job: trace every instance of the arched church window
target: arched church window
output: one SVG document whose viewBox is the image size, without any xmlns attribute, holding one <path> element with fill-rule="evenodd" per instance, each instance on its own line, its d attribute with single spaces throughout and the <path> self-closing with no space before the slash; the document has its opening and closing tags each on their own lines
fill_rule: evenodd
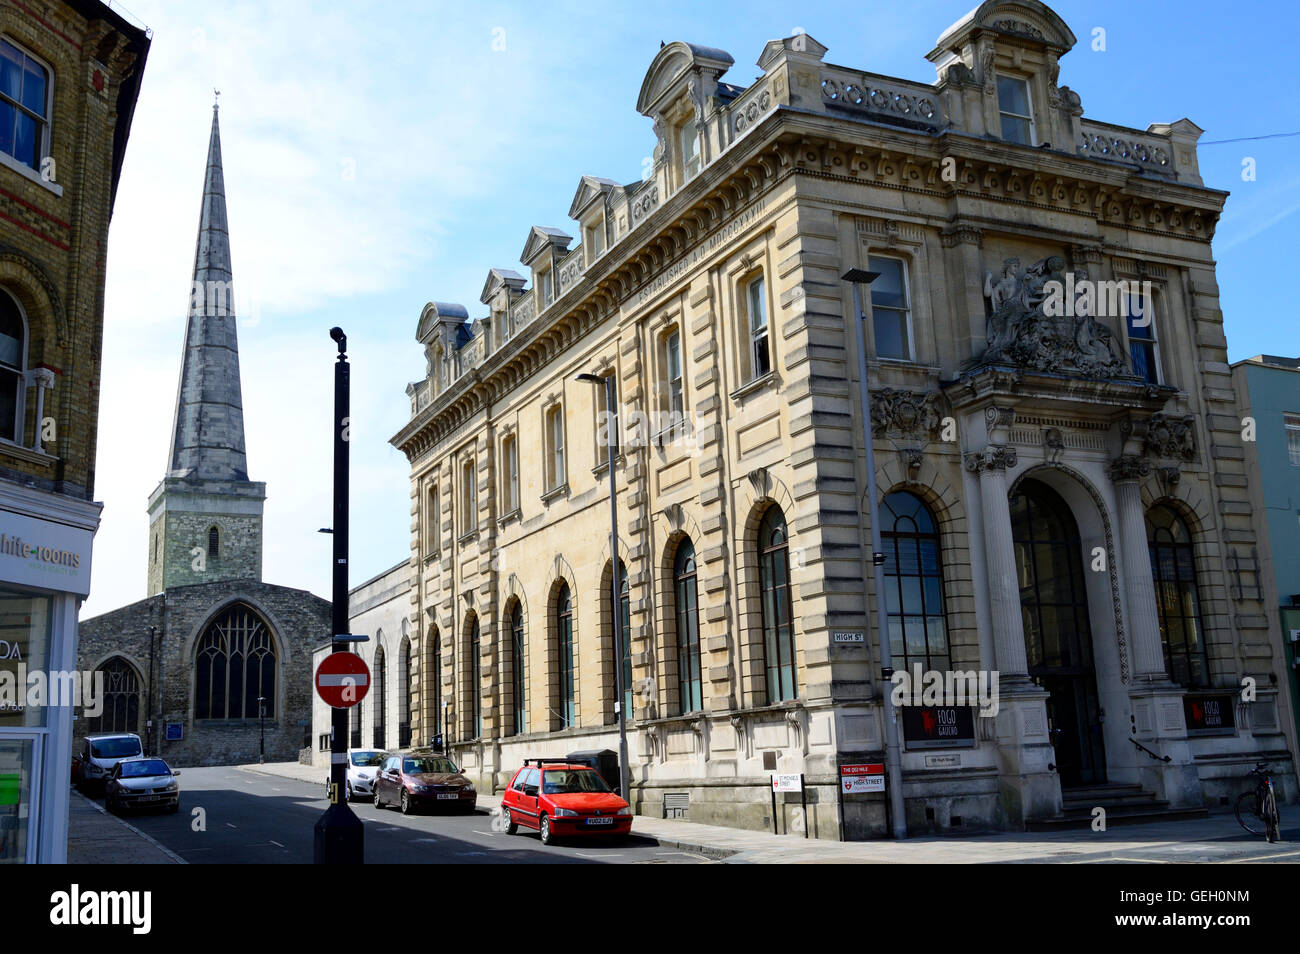
<svg viewBox="0 0 1300 954">
<path fill-rule="evenodd" d="M 196 644 L 195 663 L 195 719 L 226 719 L 257 718 L 259 713 L 259 697 L 265 700 L 265 713 L 268 718 L 275 718 L 277 658 L 269 627 L 255 610 L 243 603 L 235 603 L 220 612 L 207 626 Z"/>
<path fill-rule="evenodd" d="M 100 715 L 89 719 L 89 732 L 139 732 L 139 713 L 141 701 L 141 687 L 139 677 L 134 667 L 121 657 L 113 657 L 95 671 L 103 677 L 102 710 Z"/>
</svg>

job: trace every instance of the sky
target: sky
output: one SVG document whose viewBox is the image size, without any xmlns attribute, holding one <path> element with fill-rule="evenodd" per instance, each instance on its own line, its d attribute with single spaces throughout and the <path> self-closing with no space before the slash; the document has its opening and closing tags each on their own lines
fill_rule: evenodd
<svg viewBox="0 0 1300 954">
<path fill-rule="evenodd" d="M 522 3 L 367 2 L 360 0 L 221 2 L 129 0 L 125 14 L 153 29 L 152 44 L 127 150 L 109 238 L 96 494 L 104 507 L 84 619 L 146 596 L 147 500 L 166 470 L 213 98 L 218 88 L 250 479 L 266 482 L 263 580 L 329 596 L 331 506 L 332 325 L 345 328 L 352 363 L 351 582 L 354 586 L 407 558 L 410 545 L 409 462 L 387 442 L 410 418 L 405 385 L 424 376 L 425 360 L 414 335 L 420 311 L 431 300 L 462 302 L 478 318 L 478 297 L 489 267 L 515 267 L 532 224 L 578 233 L 566 213 L 581 174 L 635 181 L 655 143 L 649 121 L 634 109 L 644 74 L 663 41 L 683 40 L 727 50 L 737 62 L 722 79 L 744 87 L 761 73 L 755 63 L 766 41 L 802 30 L 829 47 L 826 62 L 931 83 L 935 72 L 925 56 L 941 33 L 974 6 L 973 0 L 802 6 L 776 2 Z M 1231 192 L 1214 244 L 1230 361 L 1262 353 L 1300 354 L 1288 283 L 1300 237 L 1300 136 L 1211 144 L 1222 140 L 1300 132 L 1296 73 L 1267 37 L 1295 35 L 1300 13 L 1291 1 L 1221 3 L 1062 0 L 1052 5 L 1080 41 L 1061 61 L 1060 82 L 1080 94 L 1086 118 L 1139 128 L 1187 117 L 1205 130 L 1198 158 L 1205 185 Z"/>
</svg>

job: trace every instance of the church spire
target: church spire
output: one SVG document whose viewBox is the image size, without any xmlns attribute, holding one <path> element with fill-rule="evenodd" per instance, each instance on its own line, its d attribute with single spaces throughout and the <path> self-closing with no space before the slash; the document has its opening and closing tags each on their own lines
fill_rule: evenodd
<svg viewBox="0 0 1300 954">
<path fill-rule="evenodd" d="M 218 104 L 214 102 L 183 357 L 167 477 L 203 480 L 248 481 L 228 228 L 218 120 Z"/>
</svg>

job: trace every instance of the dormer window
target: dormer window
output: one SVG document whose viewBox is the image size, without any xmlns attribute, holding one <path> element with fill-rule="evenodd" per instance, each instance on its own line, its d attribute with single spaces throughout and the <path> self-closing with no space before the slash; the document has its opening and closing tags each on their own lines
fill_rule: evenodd
<svg viewBox="0 0 1300 954">
<path fill-rule="evenodd" d="M 682 165 L 683 183 L 687 182 L 700 172 L 702 160 L 700 153 L 700 136 L 693 119 L 689 118 L 678 128 L 678 138 Z"/>
<path fill-rule="evenodd" d="M 584 229 L 584 246 L 587 250 L 586 256 L 588 265 L 595 261 L 605 250 L 605 225 L 603 216 L 598 217 Z"/>
<path fill-rule="evenodd" d="M 1001 127 L 1001 137 L 1004 141 L 1026 145 L 1034 145 L 1033 122 L 1029 85 L 1027 79 L 999 74 L 997 78 L 998 105 Z"/>
<path fill-rule="evenodd" d="M 549 306 L 554 301 L 554 284 L 552 269 L 548 268 L 540 273 L 540 278 L 543 297 L 543 307 Z"/>
</svg>

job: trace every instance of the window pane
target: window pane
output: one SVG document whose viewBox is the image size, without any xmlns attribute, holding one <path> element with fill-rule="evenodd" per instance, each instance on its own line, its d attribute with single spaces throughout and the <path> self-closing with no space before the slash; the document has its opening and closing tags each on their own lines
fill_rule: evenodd
<svg viewBox="0 0 1300 954">
<path fill-rule="evenodd" d="M 903 263 L 898 259 L 869 256 L 869 271 L 879 272 L 879 277 L 870 284 L 872 307 L 907 308 L 907 300 L 903 277 Z"/>
<path fill-rule="evenodd" d="M 17 116 L 15 134 L 14 157 L 35 169 L 39 166 L 39 139 L 37 123 L 28 115 L 20 112 Z"/>
<path fill-rule="evenodd" d="M 751 282 L 748 287 L 748 306 L 751 331 L 767 327 L 766 307 L 764 289 L 764 281 L 760 278 Z"/>
<path fill-rule="evenodd" d="M 22 92 L 22 104 L 34 113 L 43 117 L 45 113 L 46 82 L 45 77 L 45 71 L 31 60 L 27 60 Z"/>
<path fill-rule="evenodd" d="M 1030 114 L 1027 83 L 1021 79 L 1005 76 L 997 76 L 997 89 L 999 110 L 1004 113 L 1011 113 L 1024 117 Z"/>
<path fill-rule="evenodd" d="M 874 311 L 873 322 L 875 333 L 877 354 L 881 357 L 907 359 L 910 355 L 905 312 L 882 308 Z"/>
<path fill-rule="evenodd" d="M 16 101 L 19 100 L 21 87 L 23 64 L 23 55 L 9 43 L 0 43 L 0 93 Z"/>
<path fill-rule="evenodd" d="M 0 151 L 13 156 L 15 152 L 14 132 L 16 111 L 14 107 L 6 101 L 0 101 Z"/>
<path fill-rule="evenodd" d="M 1030 124 L 1028 120 L 1008 116 L 1004 114 L 1001 118 L 1001 137 L 1004 141 L 1026 145 L 1030 145 Z"/>
</svg>

